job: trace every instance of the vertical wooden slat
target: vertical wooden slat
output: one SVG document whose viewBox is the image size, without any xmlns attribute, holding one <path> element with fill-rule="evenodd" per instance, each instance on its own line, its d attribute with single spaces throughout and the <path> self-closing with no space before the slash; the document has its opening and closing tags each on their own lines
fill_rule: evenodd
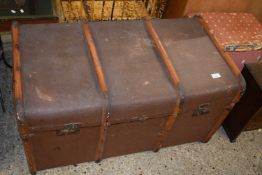
<svg viewBox="0 0 262 175">
<path fill-rule="evenodd" d="M 115 0 L 113 0 L 113 2 L 111 12 L 111 21 L 113 19 L 115 6 Z"/>
<path fill-rule="evenodd" d="M 79 18 L 82 19 L 82 16 L 83 4 L 84 3 L 83 0 L 80 0 L 80 4 L 79 13 Z"/>
<path fill-rule="evenodd" d="M 123 1 L 122 13 L 121 18 L 122 20 L 124 17 L 125 9 L 126 5 L 126 1 Z"/>
<path fill-rule="evenodd" d="M 93 38 L 89 27 L 88 24 L 84 24 L 83 27 L 84 32 L 85 36 L 85 38 L 89 47 L 91 54 L 92 61 L 94 65 L 95 71 L 98 78 L 99 85 L 101 92 L 106 93 L 107 93 L 108 90 L 104 74 L 100 60 L 98 54 Z"/>
<path fill-rule="evenodd" d="M 103 20 L 104 14 L 105 2 L 104 0 L 103 2 L 101 14 L 101 20 Z"/>
<path fill-rule="evenodd" d="M 102 158 L 104 150 L 104 147 L 106 139 L 108 123 L 108 120 L 110 116 L 110 102 L 108 92 L 108 90 L 104 74 L 98 53 L 92 35 L 91 31 L 88 25 L 89 24 L 84 24 L 83 27 L 85 38 L 89 47 L 90 52 L 93 65 L 93 66 L 95 70 L 103 100 L 102 109 L 102 113 L 100 131 L 99 139 L 96 152 L 95 154 L 95 158 L 96 162 L 99 162 Z"/>
<path fill-rule="evenodd" d="M 20 71 L 21 67 L 20 57 L 19 42 L 19 38 L 18 27 L 17 23 L 13 23 L 12 28 L 12 39 L 13 49 L 12 53 L 13 55 L 14 73 L 14 91 L 15 101 L 22 101 L 22 98 L 21 75 Z"/>
<path fill-rule="evenodd" d="M 176 102 L 174 110 L 172 115 L 169 116 L 162 131 L 161 132 L 154 149 L 156 151 L 161 148 L 167 137 L 174 124 L 179 113 L 181 109 L 181 103 L 183 100 L 183 96 L 181 90 L 180 83 L 180 79 L 167 52 L 158 35 L 152 24 L 149 20 L 144 20 L 144 24 L 148 32 L 156 45 L 158 52 L 159 50 L 160 56 L 169 73 L 171 80 L 176 92 Z"/>
<path fill-rule="evenodd" d="M 33 155 L 33 151 L 29 136 L 29 131 L 27 123 L 24 121 L 23 102 L 22 86 L 21 65 L 20 51 L 19 42 L 19 31 L 17 22 L 13 22 L 11 29 L 12 33 L 12 46 L 13 66 L 13 73 L 14 81 L 13 85 L 14 91 L 14 101 L 16 110 L 17 120 L 17 124 L 20 136 L 21 136 L 23 143 L 26 156 L 29 167 L 31 174 L 35 174 L 37 170 Z"/>
<path fill-rule="evenodd" d="M 153 27 L 152 23 L 148 20 L 145 20 L 144 23 L 147 30 L 154 41 L 161 56 L 161 58 L 168 70 L 173 83 L 176 87 L 180 84 L 180 78 L 179 78 L 177 73 L 170 58 L 161 41 L 157 33 Z"/>
<path fill-rule="evenodd" d="M 94 17 L 95 5 L 95 0 L 92 0 L 92 5 L 91 9 L 92 7 L 91 12 L 91 16 L 90 14 L 92 21 L 94 21 Z"/>
<path fill-rule="evenodd" d="M 66 16 L 65 10 L 63 8 L 63 4 L 62 0 L 61 1 L 59 0 L 60 1 L 60 5 L 62 9 L 63 19 L 62 17 L 63 21 L 67 21 Z"/>
</svg>

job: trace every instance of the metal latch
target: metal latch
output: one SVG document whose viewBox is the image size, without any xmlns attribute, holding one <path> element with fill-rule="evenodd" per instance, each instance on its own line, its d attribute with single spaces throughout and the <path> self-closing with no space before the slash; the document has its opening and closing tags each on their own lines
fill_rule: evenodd
<svg viewBox="0 0 262 175">
<path fill-rule="evenodd" d="M 210 112 L 209 107 L 209 103 L 205 103 L 200 105 L 196 108 L 198 109 L 195 109 L 192 115 L 193 116 L 197 116 L 207 114 Z"/>
<path fill-rule="evenodd" d="M 63 129 L 57 130 L 56 133 L 59 137 L 60 136 L 74 134 L 78 133 L 80 130 L 80 124 L 78 123 L 68 123 L 70 124 L 65 124 Z"/>
</svg>

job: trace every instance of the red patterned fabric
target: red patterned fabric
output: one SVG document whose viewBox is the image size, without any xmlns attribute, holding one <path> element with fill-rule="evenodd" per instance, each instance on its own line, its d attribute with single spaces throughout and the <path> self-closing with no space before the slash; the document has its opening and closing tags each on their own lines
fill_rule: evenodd
<svg viewBox="0 0 262 175">
<path fill-rule="evenodd" d="M 262 24 L 257 20 L 253 14 L 247 13 L 227 13 L 209 12 L 205 12 L 207 13 L 190 14 L 191 17 L 195 15 L 201 16 L 203 19 L 207 24 L 209 28 L 211 33 L 214 34 L 215 39 L 217 40 L 222 48 L 227 44 L 231 44 L 256 43 L 262 45 Z"/>
<path fill-rule="evenodd" d="M 262 45 L 262 24 L 256 19 L 254 15 L 247 13 L 225 13 L 209 12 L 204 13 L 192 14 L 188 16 L 191 17 L 196 16 L 201 16 L 202 18 L 207 24 L 210 31 L 218 42 L 220 47 L 224 49 L 225 45 L 230 44 L 235 44 L 254 43 Z M 245 63 L 253 63 L 258 61 L 256 60 L 262 59 L 262 49 L 254 51 L 234 52 L 227 52 L 234 61 L 240 70 L 242 70 Z"/>
</svg>

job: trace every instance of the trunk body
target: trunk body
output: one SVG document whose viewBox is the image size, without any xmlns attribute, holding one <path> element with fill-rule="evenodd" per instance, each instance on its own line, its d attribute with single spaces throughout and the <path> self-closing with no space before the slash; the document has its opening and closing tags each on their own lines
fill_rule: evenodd
<svg viewBox="0 0 262 175">
<path fill-rule="evenodd" d="M 174 20 L 153 20 L 149 23 L 141 21 L 128 21 L 100 22 L 88 23 L 89 27 L 84 30 L 81 24 L 23 25 L 19 27 L 19 40 L 14 40 L 14 49 L 18 43 L 21 60 L 21 71 L 17 76 L 21 75 L 21 101 L 17 101 L 19 131 L 23 140 L 31 172 L 44 169 L 88 161 L 99 160 L 103 158 L 148 150 L 156 150 L 163 147 L 197 141 L 207 141 L 220 125 L 224 118 L 225 111 L 235 103 L 235 99 L 243 89 L 243 81 L 233 73 L 230 67 L 219 53 L 197 20 L 193 19 L 178 19 Z M 106 84 L 106 88 L 101 88 L 101 82 Z M 17 36 L 14 29 L 13 38 Z M 19 88 L 19 82 L 14 86 Z M 19 58 L 15 53 L 15 60 Z M 92 41 L 90 36 L 88 32 L 92 34 Z M 149 31 L 153 28 L 153 33 Z"/>
</svg>

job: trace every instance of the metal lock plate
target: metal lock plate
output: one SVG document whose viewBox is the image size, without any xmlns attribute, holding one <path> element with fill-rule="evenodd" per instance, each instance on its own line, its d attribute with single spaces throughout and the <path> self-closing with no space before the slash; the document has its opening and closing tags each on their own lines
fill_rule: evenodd
<svg viewBox="0 0 262 175">
<path fill-rule="evenodd" d="M 192 115 L 193 116 L 198 116 L 202 115 L 207 114 L 210 112 L 209 107 L 209 103 L 205 103 L 200 105 L 196 108 L 198 109 L 195 109 Z"/>
<path fill-rule="evenodd" d="M 57 132 L 55 133 L 59 136 L 68 135 L 75 134 L 79 133 L 80 129 L 80 124 L 78 123 L 68 123 L 70 124 L 65 124 L 63 129 L 55 131 Z"/>
</svg>

